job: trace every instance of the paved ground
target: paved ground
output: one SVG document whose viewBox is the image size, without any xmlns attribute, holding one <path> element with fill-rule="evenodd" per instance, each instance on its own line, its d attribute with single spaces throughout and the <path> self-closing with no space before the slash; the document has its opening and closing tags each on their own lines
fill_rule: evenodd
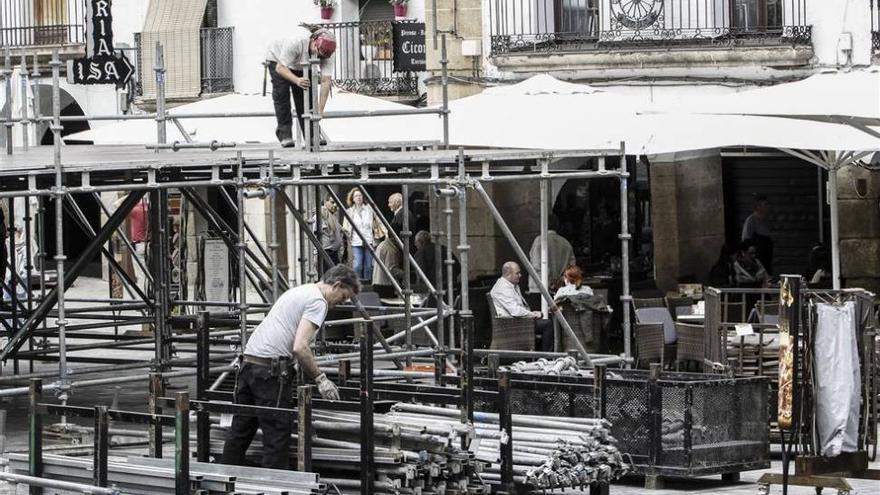
<svg viewBox="0 0 880 495">
<path fill-rule="evenodd" d="M 632 477 L 612 486 L 611 493 L 623 495 L 651 493 L 655 495 L 686 493 L 707 494 L 758 495 L 758 485 L 754 482 L 765 472 L 781 472 L 781 462 L 777 453 L 770 469 L 743 473 L 740 482 L 723 482 L 719 476 L 688 480 L 669 480 L 663 490 L 649 491 L 644 489 L 642 478 Z M 79 405 L 110 405 L 116 397 L 120 409 L 144 411 L 146 407 L 146 382 L 138 382 L 123 386 L 76 389 L 70 404 Z M 8 399 L 0 399 L 0 409 L 7 410 L 6 443 L 6 452 L 27 452 L 27 397 L 21 396 Z M 69 291 L 69 298 L 106 298 L 106 285 L 96 279 L 83 278 L 79 280 L 74 288 Z M 850 480 L 856 494 L 880 494 L 880 481 Z M 146 360 L 152 358 L 152 351 L 115 349 L 101 352 L 120 357 L 135 357 Z M 815 489 L 791 487 L 788 492 L 793 495 L 814 495 Z M 172 384 L 184 388 L 193 385 L 190 378 L 172 379 Z M 36 366 L 35 371 L 57 370 L 57 364 L 49 363 Z M 0 482 L 0 495 L 12 494 L 10 487 Z M 116 372 L 92 375 L 88 378 L 116 376 Z M 132 453 L 144 453 L 144 448 L 135 447 L 128 451 Z M 4 366 L 3 375 L 12 374 L 12 366 Z M 26 487 L 18 486 L 17 494 L 26 494 Z M 74 370 L 92 365 L 72 364 Z M 880 470 L 880 462 L 873 462 L 870 467 Z M 770 493 L 781 493 L 781 487 L 773 487 Z M 582 493 L 578 491 L 556 492 L 552 493 Z M 88 421 L 79 423 L 88 426 Z M 53 379 L 46 379 L 48 384 Z M 70 354 L 81 354 L 89 351 Z"/>
</svg>

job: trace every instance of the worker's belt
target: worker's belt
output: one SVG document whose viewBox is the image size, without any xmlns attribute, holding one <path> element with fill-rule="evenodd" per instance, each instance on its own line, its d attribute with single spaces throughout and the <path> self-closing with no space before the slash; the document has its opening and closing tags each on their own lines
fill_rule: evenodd
<svg viewBox="0 0 880 495">
<path fill-rule="evenodd" d="M 244 362 L 249 363 L 260 366 L 271 368 L 276 367 L 280 364 L 289 365 L 290 361 L 287 357 L 277 358 L 265 358 L 244 354 L 243 359 Z"/>
</svg>

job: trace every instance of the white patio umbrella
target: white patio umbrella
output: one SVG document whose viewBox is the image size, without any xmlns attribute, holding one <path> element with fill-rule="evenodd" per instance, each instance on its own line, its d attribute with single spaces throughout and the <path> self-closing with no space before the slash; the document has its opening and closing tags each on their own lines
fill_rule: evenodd
<svg viewBox="0 0 880 495">
<path fill-rule="evenodd" d="M 815 76 L 810 83 L 793 83 L 754 91 L 766 96 L 754 96 L 747 92 L 727 97 L 703 99 L 687 113 L 678 108 L 662 110 L 643 101 L 584 85 L 564 83 L 546 75 L 536 76 L 520 84 L 489 89 L 478 95 L 454 101 L 450 106 L 451 142 L 456 145 L 483 146 L 510 148 L 583 149 L 595 148 L 612 149 L 625 142 L 627 153 L 648 155 L 737 146 L 772 147 L 833 171 L 880 150 L 878 127 L 870 127 L 880 112 L 878 87 L 871 92 L 878 78 L 876 70 L 857 74 L 847 74 L 838 79 L 846 86 L 836 90 L 832 79 L 824 75 Z M 831 203 L 833 272 L 835 287 L 839 287 L 839 231 L 837 213 L 836 174 L 830 174 L 829 198 Z M 782 119 L 771 112 L 797 111 L 797 118 Z M 781 86 L 794 86 L 797 91 L 791 98 Z M 719 116 L 718 108 L 731 112 Z M 746 109 L 754 110 L 755 115 L 746 115 Z M 858 124 L 841 126 L 837 121 Z M 810 102 L 816 102 L 816 108 L 809 109 Z M 839 92 L 851 93 L 846 97 L 839 96 Z M 818 118 L 827 114 L 835 118 Z"/>
<path fill-rule="evenodd" d="M 258 94 L 231 94 L 179 106 L 169 110 L 169 117 L 190 114 L 224 114 L 263 113 L 265 117 L 186 118 L 176 120 L 193 141 L 204 142 L 213 141 L 243 143 L 276 143 L 274 109 L 271 96 Z M 359 143 L 389 141 L 425 141 L 437 139 L 441 132 L 439 117 L 427 115 L 331 119 L 322 121 L 322 129 L 332 142 Z M 155 120 L 129 120 L 112 123 L 96 124 L 94 129 L 65 136 L 65 142 L 90 141 L 97 145 L 126 145 L 155 144 L 157 140 L 157 128 Z M 407 106 L 377 98 L 337 90 L 328 101 L 326 110 L 383 110 L 412 108 Z M 168 142 L 185 142 L 186 138 L 174 122 L 167 122 L 166 129 Z"/>
<path fill-rule="evenodd" d="M 847 127 L 806 120 L 792 120 L 781 123 L 776 118 L 738 115 L 697 115 L 670 111 L 662 112 L 647 101 L 583 85 L 559 81 L 549 75 L 538 75 L 518 84 L 488 89 L 477 95 L 453 101 L 450 105 L 450 142 L 454 145 L 533 149 L 615 149 L 624 141 L 627 153 L 649 155 L 736 146 L 781 147 L 796 149 L 839 150 L 844 143 L 848 150 L 871 150 L 880 149 L 877 141 L 870 136 Z M 704 104 L 711 105 L 718 99 L 706 99 Z"/>
<path fill-rule="evenodd" d="M 838 140 L 837 146 L 827 147 L 814 145 L 796 146 L 782 139 L 772 146 L 829 171 L 828 194 L 830 202 L 833 287 L 840 290 L 839 223 L 837 193 L 837 171 L 843 167 L 860 164 L 880 150 L 880 67 L 872 66 L 868 68 L 845 71 L 826 71 L 800 81 L 747 91 L 718 98 L 709 105 L 690 109 L 691 113 L 768 118 L 776 125 L 793 121 L 835 124 L 824 128 L 838 136 L 839 128 L 856 129 L 870 140 L 861 146 L 858 138 Z"/>
</svg>

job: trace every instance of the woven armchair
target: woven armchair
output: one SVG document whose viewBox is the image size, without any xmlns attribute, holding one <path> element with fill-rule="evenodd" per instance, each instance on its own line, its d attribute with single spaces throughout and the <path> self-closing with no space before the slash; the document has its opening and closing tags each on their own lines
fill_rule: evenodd
<svg viewBox="0 0 880 495">
<path fill-rule="evenodd" d="M 663 297 L 658 297 L 656 298 L 633 298 L 632 303 L 634 309 L 638 309 L 652 307 L 666 307 L 666 303 Z"/>
<path fill-rule="evenodd" d="M 696 361 L 701 368 L 705 357 L 705 332 L 704 327 L 700 325 L 681 323 L 675 323 L 677 333 L 676 352 L 676 370 L 682 361 Z"/>
<path fill-rule="evenodd" d="M 664 332 L 663 325 L 658 323 L 637 323 L 635 325 L 635 340 L 637 357 L 637 361 L 648 363 L 657 362 L 664 363 L 666 347 L 664 343 Z"/>
<path fill-rule="evenodd" d="M 493 299 L 488 292 L 486 295 L 491 322 L 492 334 L 490 349 L 497 350 L 513 350 L 534 351 L 535 339 L 535 331 L 534 320 L 530 318 L 499 317 L 496 311 Z"/>
<path fill-rule="evenodd" d="M 694 304 L 693 298 L 689 297 L 666 297 L 666 305 L 673 318 L 675 318 L 680 314 L 691 314 L 691 308 Z"/>
<path fill-rule="evenodd" d="M 638 359 L 649 363 L 658 361 L 665 365 L 675 360 L 676 350 L 676 329 L 670 314 L 664 305 L 636 309 L 635 313 L 636 317 L 635 330 L 636 347 L 639 352 Z"/>
<path fill-rule="evenodd" d="M 589 352 L 597 352 L 600 342 L 601 328 L 597 327 L 601 324 L 593 319 L 593 312 L 589 311 L 584 314 L 575 310 L 569 303 L 560 304 L 560 308 L 562 315 L 569 324 L 583 347 Z M 561 343 L 560 350 L 565 351 L 578 348 L 564 329 L 559 328 L 561 336 Z M 587 319 L 593 320 L 591 326 L 591 322 L 583 321 Z"/>
</svg>

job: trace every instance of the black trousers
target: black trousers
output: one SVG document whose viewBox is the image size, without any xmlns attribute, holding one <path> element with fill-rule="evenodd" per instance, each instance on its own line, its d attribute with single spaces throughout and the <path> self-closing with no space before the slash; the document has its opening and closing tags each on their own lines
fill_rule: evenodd
<svg viewBox="0 0 880 495">
<path fill-rule="evenodd" d="M 292 422 L 273 418 L 261 418 L 236 415 L 228 432 L 223 451 L 222 464 L 245 465 L 245 454 L 255 435 L 258 427 L 262 430 L 263 448 L 262 468 L 291 469 L 289 452 L 292 429 Z M 236 391 L 234 399 L 236 404 L 290 408 L 292 404 L 291 387 L 296 375 L 292 372 L 284 385 L 279 376 L 273 376 L 268 367 L 260 366 L 244 362 L 236 378 Z M 280 403 L 278 402 L 279 390 L 282 386 Z"/>
<path fill-rule="evenodd" d="M 540 336 L 541 348 L 542 352 L 553 352 L 554 348 L 555 335 L 554 334 L 554 326 L 552 316 L 551 319 L 539 319 L 535 320 L 535 328 L 536 336 Z"/>
<path fill-rule="evenodd" d="M 276 133 L 278 140 L 293 139 L 291 106 L 290 102 L 292 95 L 300 128 L 305 136 L 303 115 L 304 109 L 304 90 L 283 78 L 276 70 L 276 62 L 269 62 L 268 67 L 272 84 L 272 94 L 277 124 Z M 303 71 L 290 69 L 297 77 L 303 77 Z"/>
</svg>

